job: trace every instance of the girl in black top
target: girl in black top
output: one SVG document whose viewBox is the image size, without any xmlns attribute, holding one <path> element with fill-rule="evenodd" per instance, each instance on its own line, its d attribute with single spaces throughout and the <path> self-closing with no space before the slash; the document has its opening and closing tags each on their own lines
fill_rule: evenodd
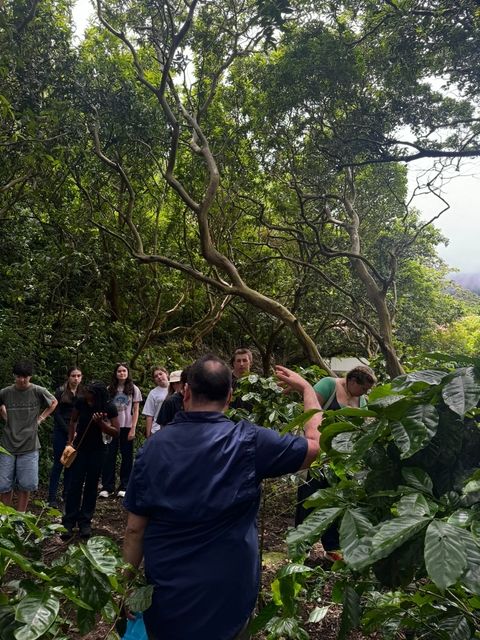
<svg viewBox="0 0 480 640">
<path fill-rule="evenodd" d="M 117 408 L 108 400 L 108 391 L 106 385 L 101 382 L 93 382 L 86 387 L 84 397 L 78 399 L 72 412 L 69 428 L 69 439 L 77 450 L 77 456 L 72 465 L 69 489 L 66 498 L 65 513 L 62 522 L 67 531 L 61 537 L 65 540 L 72 537 L 74 527 L 78 525 L 81 538 L 88 539 L 91 535 L 91 523 L 95 510 L 97 494 L 97 489 L 105 454 L 104 434 L 108 436 L 117 437 L 119 429 Z"/>
<path fill-rule="evenodd" d="M 67 378 L 64 384 L 57 388 L 55 394 L 58 404 L 53 415 L 54 422 L 53 435 L 53 465 L 51 471 L 49 485 L 48 502 L 50 506 L 58 508 L 57 498 L 57 494 L 59 483 L 63 468 L 60 459 L 68 440 L 69 426 L 70 418 L 77 398 L 81 396 L 82 392 L 82 371 L 77 367 L 70 367 L 67 372 Z M 64 501 L 68 488 L 70 470 L 65 468 L 63 482 L 63 496 Z"/>
</svg>

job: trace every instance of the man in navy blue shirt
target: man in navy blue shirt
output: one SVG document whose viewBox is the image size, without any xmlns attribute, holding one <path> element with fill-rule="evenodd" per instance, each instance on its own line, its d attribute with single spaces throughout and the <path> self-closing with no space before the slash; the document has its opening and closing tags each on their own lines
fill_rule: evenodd
<svg viewBox="0 0 480 640">
<path fill-rule="evenodd" d="M 124 543 L 124 559 L 138 569 L 143 556 L 147 581 L 154 586 L 153 603 L 145 613 L 145 623 L 150 640 L 233 640 L 246 638 L 246 626 L 255 605 L 260 579 L 256 518 L 259 506 L 261 481 L 267 477 L 275 477 L 309 467 L 318 454 L 321 413 L 315 413 L 306 424 L 303 437 L 289 435 L 281 436 L 275 431 L 254 425 L 244 420 L 234 423 L 223 415 L 231 398 L 231 371 L 218 357 L 209 354 L 196 361 L 190 369 L 184 395 L 184 409 L 172 422 L 148 440 L 138 454 L 124 503 L 129 513 Z M 294 372 L 280 366 L 275 369 L 279 383 L 287 389 L 302 393 L 305 410 L 320 408 L 316 394 L 310 384 Z"/>
</svg>

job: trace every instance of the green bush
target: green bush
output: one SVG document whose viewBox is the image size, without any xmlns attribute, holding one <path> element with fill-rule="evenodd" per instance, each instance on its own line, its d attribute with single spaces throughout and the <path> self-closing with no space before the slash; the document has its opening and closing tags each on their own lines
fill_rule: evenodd
<svg viewBox="0 0 480 640">
<path fill-rule="evenodd" d="M 345 639 L 353 628 L 361 628 L 368 633 L 379 630 L 385 638 L 408 632 L 410 637 L 467 639 L 475 637 L 480 623 L 476 611 L 480 603 L 480 473 L 480 433 L 475 418 L 480 395 L 479 361 L 473 359 L 469 366 L 452 369 L 434 369 L 410 373 L 375 389 L 370 396 L 368 409 L 347 408 L 325 412 L 321 438 L 321 460 L 328 463 L 335 479 L 331 487 L 316 492 L 304 504 L 315 509 L 300 526 L 287 532 L 290 563 L 282 568 L 272 586 L 271 601 L 253 627 L 266 629 L 269 638 L 309 638 L 300 621 L 300 611 L 307 601 L 315 602 L 323 595 L 323 607 L 315 607 L 309 622 L 321 621 L 331 603 L 342 604 L 342 613 L 338 637 Z M 323 591 L 324 571 L 304 565 L 310 548 L 333 522 L 338 524 L 343 559 L 333 564 L 329 589 L 333 579 L 333 593 Z"/>
</svg>

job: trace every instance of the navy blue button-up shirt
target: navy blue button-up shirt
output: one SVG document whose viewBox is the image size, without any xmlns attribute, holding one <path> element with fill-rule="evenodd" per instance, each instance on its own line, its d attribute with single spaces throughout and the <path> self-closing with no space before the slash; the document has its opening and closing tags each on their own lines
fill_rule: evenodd
<svg viewBox="0 0 480 640">
<path fill-rule="evenodd" d="M 307 452 L 306 438 L 286 435 L 242 421 L 234 423 L 219 412 L 180 412 L 172 422 L 150 438 L 138 453 L 124 503 L 129 512 L 149 518 L 144 537 L 144 556 L 147 581 L 154 585 L 153 604 L 145 614 L 145 622 L 150 632 L 160 640 L 231 640 L 242 628 L 254 608 L 259 586 L 260 575 L 256 519 L 260 497 L 260 484 L 262 479 L 296 471 L 301 467 Z"/>
</svg>

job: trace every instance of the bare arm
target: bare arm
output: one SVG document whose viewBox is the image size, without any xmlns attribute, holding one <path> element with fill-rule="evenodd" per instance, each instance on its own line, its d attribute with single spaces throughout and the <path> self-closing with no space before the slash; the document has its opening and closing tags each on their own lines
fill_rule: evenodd
<svg viewBox="0 0 480 640">
<path fill-rule="evenodd" d="M 128 512 L 128 517 L 125 531 L 122 556 L 124 560 L 137 570 L 143 557 L 143 539 L 146 526 L 149 518 Z"/>
<path fill-rule="evenodd" d="M 128 436 L 128 439 L 131 440 L 135 437 L 136 428 L 137 422 L 138 424 L 139 412 L 139 402 L 133 402 L 132 421 Z"/>
<path fill-rule="evenodd" d="M 38 424 L 39 424 L 45 420 L 56 408 L 58 404 L 58 400 L 55 398 L 53 398 L 52 402 L 49 407 L 48 407 L 42 411 L 38 418 Z"/>
<path fill-rule="evenodd" d="M 308 447 L 306 456 L 300 468 L 305 469 L 309 467 L 316 458 L 320 450 L 320 434 L 319 427 L 322 421 L 321 407 L 316 393 L 312 386 L 303 378 L 298 374 L 282 366 L 277 366 L 275 370 L 277 378 L 286 391 L 294 390 L 300 393 L 303 397 L 304 411 L 308 411 L 312 409 L 319 410 L 312 417 L 307 420 L 304 426 L 304 435 L 307 440 Z"/>
<path fill-rule="evenodd" d="M 113 437 L 118 437 L 120 428 L 119 424 L 118 417 L 109 418 L 103 413 L 94 413 L 92 418 L 97 424 L 100 428 L 102 432 Z"/>
<path fill-rule="evenodd" d="M 5 421 L 7 421 L 7 413 L 6 408 L 4 404 L 3 404 L 1 405 L 0 406 L 0 414 L 1 418 Z"/>
<path fill-rule="evenodd" d="M 145 434 L 146 438 L 149 438 L 152 432 L 153 418 L 152 416 L 146 416 L 145 419 Z"/>
</svg>

